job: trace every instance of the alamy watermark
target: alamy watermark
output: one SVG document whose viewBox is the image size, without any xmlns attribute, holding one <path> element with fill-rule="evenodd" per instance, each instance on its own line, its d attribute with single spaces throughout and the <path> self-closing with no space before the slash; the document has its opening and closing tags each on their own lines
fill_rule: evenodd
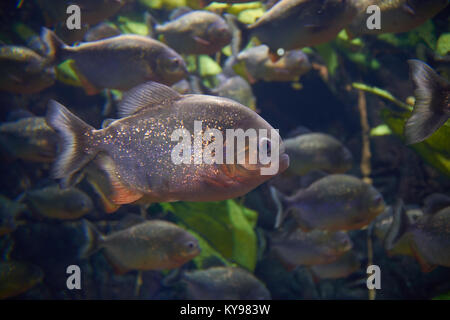
<svg viewBox="0 0 450 320">
<path fill-rule="evenodd" d="M 226 129 L 224 141 L 223 132 L 214 128 L 203 131 L 202 125 L 202 121 L 194 121 L 194 129 L 193 140 L 191 133 L 185 128 L 176 129 L 171 135 L 171 142 L 179 142 L 173 149 L 171 153 L 171 159 L 174 164 L 241 164 L 260 165 L 260 171 L 261 175 L 274 175 L 278 173 L 279 167 L 279 138 L 278 130 L 272 128 L 269 138 L 267 129 L 257 129 L 250 128 L 245 131 L 242 129 Z"/>
</svg>

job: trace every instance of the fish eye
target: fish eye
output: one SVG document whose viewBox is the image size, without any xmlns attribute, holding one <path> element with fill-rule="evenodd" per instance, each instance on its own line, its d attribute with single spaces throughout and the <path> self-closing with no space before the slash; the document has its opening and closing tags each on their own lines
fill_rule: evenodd
<svg viewBox="0 0 450 320">
<path fill-rule="evenodd" d="M 181 64 L 181 61 L 177 58 L 172 58 L 170 59 L 169 60 L 169 69 L 172 71 L 174 71 L 180 68 Z"/>
<path fill-rule="evenodd" d="M 189 241 L 186 245 L 188 249 L 192 250 L 192 249 L 196 248 L 196 246 L 195 242 L 191 241 Z"/>
<path fill-rule="evenodd" d="M 272 150 L 271 149 L 271 140 L 267 138 L 262 138 L 260 141 L 260 150 L 265 153 L 269 158 L 271 155 Z"/>
</svg>

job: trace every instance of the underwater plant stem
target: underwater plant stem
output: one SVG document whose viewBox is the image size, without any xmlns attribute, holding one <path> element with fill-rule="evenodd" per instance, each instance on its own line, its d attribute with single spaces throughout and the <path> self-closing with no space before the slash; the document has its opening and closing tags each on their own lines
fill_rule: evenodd
<svg viewBox="0 0 450 320">
<path fill-rule="evenodd" d="M 371 171 L 371 165 L 370 161 L 371 157 L 370 144 L 370 127 L 368 122 L 367 111 L 367 105 L 364 91 L 359 91 L 358 96 L 358 108 L 360 115 L 360 121 L 362 129 L 362 156 L 360 166 L 363 177 L 363 181 L 369 184 L 373 183 L 370 177 Z"/>
<path fill-rule="evenodd" d="M 354 82 L 356 83 L 352 83 L 352 87 L 358 90 L 359 90 L 371 93 L 381 97 L 395 104 L 401 108 L 407 110 L 407 111 L 411 111 L 412 107 L 396 98 L 390 93 L 387 91 L 376 87 L 372 87 L 362 83 L 360 83 Z"/>
</svg>

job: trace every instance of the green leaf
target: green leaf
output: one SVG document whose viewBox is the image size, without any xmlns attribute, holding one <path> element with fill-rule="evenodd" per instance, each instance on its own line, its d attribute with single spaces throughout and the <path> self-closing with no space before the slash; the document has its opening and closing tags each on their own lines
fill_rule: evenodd
<svg viewBox="0 0 450 320">
<path fill-rule="evenodd" d="M 370 136 L 376 136 L 391 135 L 392 133 L 392 132 L 388 125 L 384 124 L 382 124 L 370 130 Z"/>
<path fill-rule="evenodd" d="M 142 18 L 124 16 L 120 16 L 118 17 L 119 29 L 124 33 L 128 33 L 141 35 L 146 36 L 149 32 L 147 24 L 143 21 L 142 22 Z"/>
<path fill-rule="evenodd" d="M 208 244 L 222 256 L 229 261 L 234 262 L 251 271 L 255 268 L 257 256 L 257 240 L 254 228 L 257 218 L 257 213 L 236 203 L 233 199 L 219 202 L 185 202 L 161 203 L 163 210 L 172 212 L 179 222 L 195 232 L 208 242 Z"/>
<path fill-rule="evenodd" d="M 447 55 L 450 51 L 450 33 L 443 33 L 439 38 L 437 44 L 437 48 L 436 50 L 439 55 L 443 56 Z"/>
<path fill-rule="evenodd" d="M 332 77 L 333 77 L 338 66 L 338 57 L 336 52 L 330 43 L 320 45 L 316 46 L 317 51 L 318 51 L 320 56 L 324 59 L 327 65 L 328 71 Z"/>
<path fill-rule="evenodd" d="M 200 63 L 199 70 L 200 76 L 204 77 L 207 76 L 213 76 L 218 74 L 222 72 L 222 69 L 219 64 L 210 57 L 206 55 L 200 55 L 199 58 L 199 65 Z"/>
<path fill-rule="evenodd" d="M 450 292 L 448 292 L 448 293 L 440 295 L 436 297 L 432 298 L 432 300 L 450 300 Z"/>
</svg>

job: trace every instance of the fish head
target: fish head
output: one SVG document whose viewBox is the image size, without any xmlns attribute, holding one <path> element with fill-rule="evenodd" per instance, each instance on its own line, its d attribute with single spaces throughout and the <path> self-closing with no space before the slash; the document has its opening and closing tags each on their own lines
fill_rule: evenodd
<svg viewBox="0 0 450 320">
<path fill-rule="evenodd" d="M 277 62 L 284 62 L 287 67 L 295 68 L 304 71 L 301 73 L 305 73 L 307 72 L 311 69 L 311 65 L 309 61 L 308 56 L 301 50 L 290 50 L 285 53 L 285 55 Z"/>
<path fill-rule="evenodd" d="M 163 82 L 171 85 L 188 76 L 188 72 L 187 67 L 185 62 L 181 56 L 172 49 L 168 48 L 168 50 L 163 50 L 157 58 L 157 72 L 160 76 Z"/>
<path fill-rule="evenodd" d="M 329 155 L 330 157 L 329 161 L 331 162 L 332 172 L 335 173 L 344 173 L 351 169 L 353 162 L 353 157 L 350 151 L 344 146 L 340 146 L 340 147 L 336 149 Z"/>
<path fill-rule="evenodd" d="M 197 239 L 190 233 L 182 229 L 177 231 L 176 231 L 172 240 L 172 249 L 171 249 L 174 259 L 181 264 L 183 264 L 188 261 L 189 261 L 195 257 L 200 254 L 201 250 Z"/>
<path fill-rule="evenodd" d="M 338 231 L 338 232 L 331 234 L 329 242 L 331 245 L 336 254 L 342 254 L 352 249 L 353 245 L 352 241 L 347 233 L 342 231 Z"/>
<path fill-rule="evenodd" d="M 241 105 L 239 119 L 235 124 L 233 134 L 229 134 L 227 130 L 224 146 L 224 163 L 221 167 L 226 175 L 230 176 L 230 174 L 239 181 L 244 181 L 252 185 L 252 181 L 258 184 L 286 170 L 289 165 L 289 157 L 285 152 L 285 148 L 282 140 L 277 130 L 275 129 L 261 117 L 249 108 Z"/>
<path fill-rule="evenodd" d="M 385 208 L 385 202 L 381 193 L 372 186 L 368 186 L 366 193 L 362 200 L 366 204 L 368 212 L 369 212 L 369 217 L 372 219 L 384 212 Z"/>
<path fill-rule="evenodd" d="M 224 46 L 230 43 L 231 41 L 232 36 L 230 28 L 226 22 L 221 18 L 210 23 L 206 31 L 207 37 L 207 39 L 211 42 L 216 44 L 220 44 L 220 46 Z"/>
<path fill-rule="evenodd" d="M 83 193 L 79 192 L 75 192 L 72 196 L 67 199 L 67 207 L 68 211 L 76 213 L 86 213 L 90 212 L 93 208 L 93 203 L 89 196 Z"/>
</svg>

